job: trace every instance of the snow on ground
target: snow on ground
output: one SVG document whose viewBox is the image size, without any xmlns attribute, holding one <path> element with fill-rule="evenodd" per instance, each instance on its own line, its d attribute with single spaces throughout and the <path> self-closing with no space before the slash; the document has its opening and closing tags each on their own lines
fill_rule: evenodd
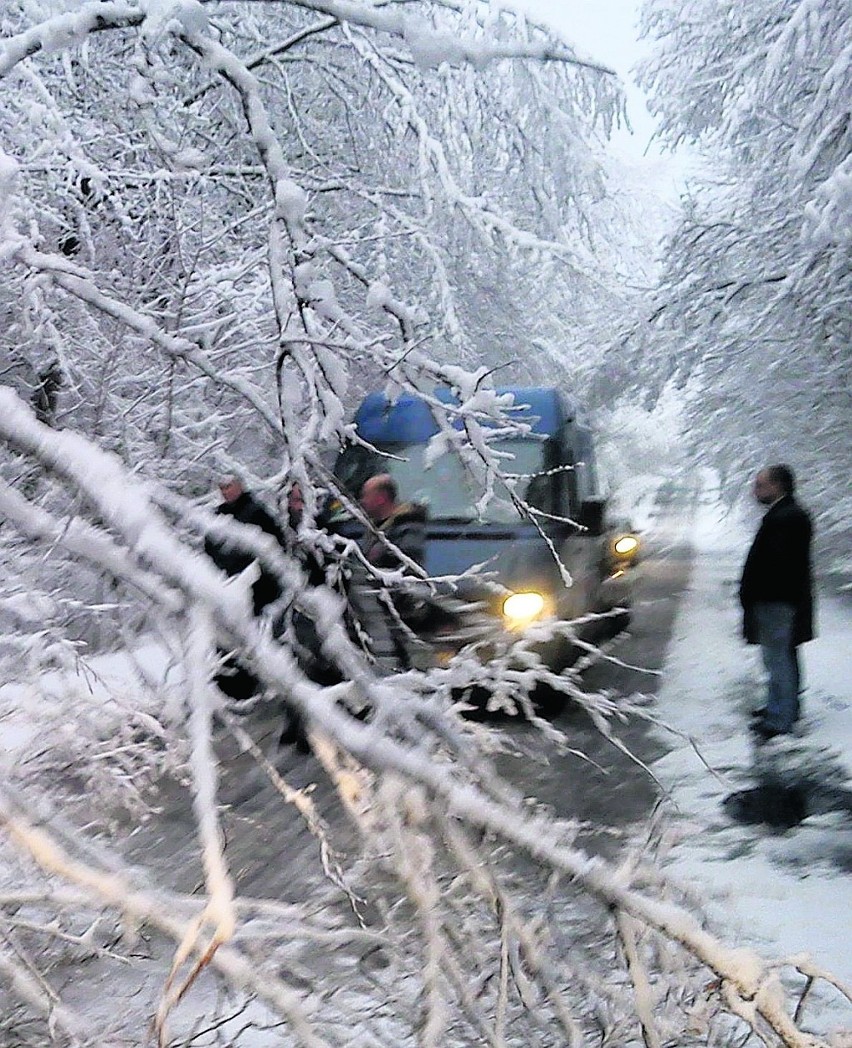
<svg viewBox="0 0 852 1048">
<path fill-rule="evenodd" d="M 757 746 L 748 729 L 748 712 L 764 702 L 758 649 L 742 644 L 736 586 L 742 561 L 751 537 L 747 527 L 723 510 L 710 490 L 697 508 L 693 534 L 696 556 L 692 578 L 677 619 L 658 699 L 660 719 L 684 735 L 665 739 L 673 748 L 652 767 L 675 803 L 669 871 L 680 880 L 686 880 L 708 901 L 710 918 L 763 953 L 784 956 L 805 954 L 849 985 L 852 981 L 852 680 L 849 640 L 852 635 L 852 600 L 824 594 L 818 602 L 818 638 L 802 648 L 806 690 L 797 735 Z M 788 828 L 735 819 L 723 803 L 728 796 L 768 783 L 805 784 L 809 814 L 802 821 Z M 852 1031 L 850 1008 L 832 991 L 825 991 L 807 1010 L 807 1018 L 818 1029 L 842 1022 Z"/>
<path fill-rule="evenodd" d="M 164 730 L 153 718 L 163 715 L 163 683 L 175 689 L 179 679 L 176 667 L 170 664 L 163 645 L 150 641 L 128 650 L 82 659 L 73 656 L 63 659 L 63 664 L 39 672 L 23 665 L 22 679 L 0 684 L 0 770 L 40 747 L 39 740 L 47 738 L 50 731 L 78 738 L 81 745 L 90 745 L 91 737 L 81 738 L 81 728 L 97 724 L 97 737 L 108 738 L 121 726 L 140 726 L 159 734 Z M 51 736 L 51 746 L 57 743 Z"/>
</svg>

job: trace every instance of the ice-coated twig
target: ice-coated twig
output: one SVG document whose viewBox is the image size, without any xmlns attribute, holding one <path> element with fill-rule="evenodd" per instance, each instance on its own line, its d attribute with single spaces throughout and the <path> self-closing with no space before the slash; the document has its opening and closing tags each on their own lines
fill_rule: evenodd
<svg viewBox="0 0 852 1048">
<path fill-rule="evenodd" d="M 147 923 L 158 928 L 179 944 L 190 943 L 190 952 L 195 948 L 199 917 L 180 919 L 164 908 L 162 898 L 135 890 L 129 879 L 118 873 L 109 873 L 75 861 L 42 829 L 31 824 L 10 805 L 6 797 L 0 792 L 0 828 L 46 872 L 79 887 L 92 901 L 104 904 L 140 923 Z M 209 962 L 238 986 L 255 993 L 289 1020 L 306 1048 L 331 1048 L 326 1040 L 316 1035 L 296 993 L 281 980 L 267 973 L 259 973 L 249 959 L 223 945 L 210 956 Z M 204 955 L 195 954 L 197 961 Z M 22 988 L 29 993 L 28 985 Z"/>
<path fill-rule="evenodd" d="M 234 887 L 224 858 L 217 806 L 217 763 L 212 747 L 212 717 L 213 705 L 211 673 L 214 645 L 211 619 L 206 609 L 196 605 L 189 613 L 184 641 L 187 672 L 189 714 L 190 764 L 193 774 L 193 804 L 199 833 L 208 899 L 203 911 L 190 925 L 175 954 L 170 972 L 166 980 L 155 1020 L 155 1028 L 160 1045 L 164 1048 L 168 1040 L 166 1023 L 170 1012 L 185 994 L 222 945 L 231 940 L 236 930 L 237 920 L 234 904 Z M 178 977 L 182 967 L 192 955 L 194 961 L 181 981 Z M 201 938 L 208 926 L 210 930 L 209 939 L 202 949 Z"/>
</svg>

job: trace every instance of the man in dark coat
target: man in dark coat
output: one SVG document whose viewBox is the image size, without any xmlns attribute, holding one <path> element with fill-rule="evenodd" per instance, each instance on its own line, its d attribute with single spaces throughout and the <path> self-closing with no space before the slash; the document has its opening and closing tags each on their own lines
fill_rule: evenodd
<svg viewBox="0 0 852 1048">
<path fill-rule="evenodd" d="M 265 533 L 273 536 L 282 547 L 287 546 L 282 529 L 269 512 L 252 493 L 245 490 L 241 480 L 235 475 L 222 480 L 219 485 L 223 500 L 216 510 L 217 514 L 230 517 L 243 524 L 255 526 Z M 252 552 L 242 547 L 235 541 L 208 536 L 205 541 L 205 552 L 217 566 L 229 576 L 239 575 L 257 558 Z M 262 567 L 260 573 L 252 588 L 254 614 L 257 615 L 280 596 L 280 587 L 274 575 Z"/>
<path fill-rule="evenodd" d="M 364 551 L 368 561 L 378 567 L 391 570 L 403 566 L 399 556 L 389 547 L 388 542 L 396 547 L 410 559 L 422 566 L 425 553 L 425 536 L 426 509 L 423 505 L 409 502 L 399 503 L 397 485 L 389 473 L 372 476 L 363 484 L 360 495 L 361 506 L 375 526 L 377 534 L 370 533 L 366 536 Z"/>
<path fill-rule="evenodd" d="M 361 544 L 366 560 L 377 568 L 392 570 L 407 567 L 392 546 L 421 567 L 425 556 L 426 528 L 426 507 L 417 503 L 399 502 L 396 481 L 388 474 L 378 474 L 367 479 L 361 488 L 359 501 L 374 527 L 364 535 Z M 406 669 L 412 666 L 405 629 L 400 627 L 399 620 L 411 628 L 417 628 L 422 603 L 409 593 L 400 591 L 390 594 L 380 595 L 380 603 L 386 607 L 386 619 L 396 660 L 399 666 Z"/>
<path fill-rule="evenodd" d="M 251 525 L 274 537 L 280 545 L 285 546 L 285 539 L 281 528 L 266 508 L 249 492 L 245 490 L 239 477 L 229 476 L 218 483 L 223 500 L 215 512 L 244 524 Z M 223 693 L 234 699 L 247 700 L 257 693 L 259 685 L 256 677 L 232 654 L 220 651 L 223 661 L 222 668 L 215 678 L 217 685 Z M 204 550 L 218 568 L 230 576 L 238 575 L 257 559 L 252 552 L 241 547 L 238 542 L 218 537 L 206 536 Z M 276 577 L 266 569 L 261 567 L 259 576 L 252 586 L 252 599 L 254 615 L 260 615 L 263 609 L 279 598 L 281 589 Z"/>
<path fill-rule="evenodd" d="M 797 647 L 814 637 L 811 555 L 812 527 L 810 516 L 794 499 L 795 479 L 789 465 L 775 465 L 758 472 L 754 484 L 754 494 L 758 502 L 768 507 L 745 561 L 739 591 L 743 614 L 743 635 L 748 644 L 759 644 L 768 679 L 767 701 L 765 707 L 755 713 L 754 729 L 763 739 L 790 732 L 799 715 L 800 670 Z"/>
</svg>

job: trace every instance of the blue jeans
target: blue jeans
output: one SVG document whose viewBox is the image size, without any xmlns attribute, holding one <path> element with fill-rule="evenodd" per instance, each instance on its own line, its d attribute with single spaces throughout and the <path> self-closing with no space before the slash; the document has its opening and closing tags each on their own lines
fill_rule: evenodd
<svg viewBox="0 0 852 1048">
<path fill-rule="evenodd" d="M 765 723 L 766 727 L 781 732 L 790 732 L 799 715 L 800 671 L 796 646 L 793 639 L 795 610 L 792 604 L 777 602 L 757 602 L 755 606 L 757 637 L 768 678 L 768 684 Z"/>
</svg>

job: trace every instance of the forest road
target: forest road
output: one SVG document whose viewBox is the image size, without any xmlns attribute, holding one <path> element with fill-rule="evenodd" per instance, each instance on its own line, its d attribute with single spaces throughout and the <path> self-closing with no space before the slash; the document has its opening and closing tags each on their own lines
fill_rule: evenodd
<svg viewBox="0 0 852 1048">
<path fill-rule="evenodd" d="M 621 833 L 651 814 L 660 792 L 647 767 L 664 752 L 658 732 L 636 717 L 613 722 L 613 732 L 631 756 L 603 736 L 579 707 L 572 704 L 551 721 L 586 759 L 545 749 L 540 735 L 524 723 L 507 723 L 504 730 L 512 737 L 516 754 L 502 755 L 497 762 L 501 773 L 514 784 L 547 805 L 558 818 L 579 820 L 589 825 L 580 838 L 585 849 L 611 858 L 620 846 Z M 695 503 L 700 494 L 688 485 L 668 481 L 659 488 L 651 515 L 652 525 L 642 533 L 643 550 L 630 628 L 604 648 L 604 656 L 582 674 L 585 690 L 646 705 L 651 716 L 680 599 L 689 582 L 693 553 L 690 542 Z"/>
<path fill-rule="evenodd" d="M 621 835 L 650 814 L 658 797 L 655 781 L 643 766 L 662 753 L 648 724 L 634 718 L 614 724 L 617 735 L 636 759 L 632 759 L 599 733 L 588 717 L 573 706 L 554 718 L 552 723 L 567 736 L 572 752 L 561 752 L 529 724 L 509 720 L 493 726 L 502 734 L 506 750 L 495 758 L 499 771 L 516 789 L 536 799 L 561 819 L 575 819 L 590 824 L 579 840 L 583 847 L 596 854 L 611 855 Z M 606 656 L 584 673 L 587 690 L 606 690 L 613 697 L 652 696 L 657 688 L 680 596 L 688 582 L 691 562 L 690 525 L 696 492 L 670 483 L 659 490 L 652 526 L 643 536 L 644 552 L 631 627 L 606 649 Z M 292 805 L 286 803 L 250 757 L 232 747 L 222 754 L 220 792 L 227 855 L 239 893 L 291 902 L 303 900 L 320 873 L 317 843 Z M 128 841 L 131 855 L 147 866 L 155 865 L 162 882 L 180 890 L 191 890 L 203 883 L 189 793 L 175 784 L 164 783 L 159 803 L 163 816 L 140 830 Z M 312 803 L 329 826 L 334 845 L 346 854 L 357 845 L 333 789 L 317 759 L 286 746 L 275 761 L 277 769 L 292 787 L 309 788 Z M 246 725 L 261 748 L 268 749 L 280 725 L 272 718 Z"/>
<path fill-rule="evenodd" d="M 223 734 L 216 743 L 220 752 L 220 821 L 229 873 L 240 896 L 294 905 L 309 918 L 345 929 L 360 922 L 385 936 L 387 915 L 397 913 L 401 888 L 374 853 L 366 853 L 318 759 L 289 745 L 278 753 L 275 766 L 290 786 L 305 789 L 323 823 L 326 838 L 342 872 L 340 881 L 323 872 L 320 843 L 294 805 L 286 802 L 253 759 Z M 571 746 L 560 750 L 529 724 L 507 721 L 492 726 L 506 746 L 495 762 L 513 788 L 547 807 L 559 820 L 583 820 L 576 844 L 590 852 L 613 859 L 626 840 L 635 840 L 658 799 L 655 783 L 643 766 L 661 752 L 649 725 L 634 718 L 615 726 L 620 738 L 636 757 L 632 760 L 598 733 L 588 717 L 574 708 L 553 719 Z M 607 690 L 614 699 L 653 695 L 657 687 L 680 597 L 688 583 L 692 554 L 689 542 L 696 493 L 670 484 L 660 489 L 652 525 L 643 536 L 645 551 L 632 625 L 585 674 L 587 689 Z M 611 930 L 607 909 L 564 877 L 557 883 L 527 855 L 506 847 L 497 837 L 480 842 L 489 862 L 527 918 L 548 927 L 557 955 L 588 956 L 588 964 L 609 966 Z M 158 785 L 157 814 L 142 825 L 128 826 L 124 856 L 163 887 L 203 895 L 205 882 L 189 787 L 167 779 Z M 125 977 L 102 962 L 93 962 L 84 979 L 77 977 L 67 991 L 91 1019 L 94 1028 L 132 1031 L 121 1044 L 140 1044 L 135 1032 L 148 1030 L 174 946 L 153 934 Z M 321 950 L 309 938 L 287 945 L 287 978 L 312 995 L 318 986 L 376 1007 L 377 980 L 386 961 L 382 948 L 353 946 Z M 201 980 L 173 1018 L 174 1030 L 215 1029 L 220 1008 L 232 1009 L 240 1017 L 242 1004 L 220 999 L 213 983 Z M 265 1035 L 247 1025 L 248 1013 L 239 1020 L 247 1037 L 220 1030 L 221 1042 L 236 1046 L 296 1045 L 274 1022 Z M 268 749 L 280 730 L 280 717 L 257 715 L 244 725 L 262 749 Z M 385 1037 L 383 1043 L 414 1044 L 409 1034 Z M 540 1043 L 527 1040 L 521 1014 L 514 1043 Z M 171 1043 L 202 1045 L 215 1042 L 192 1037 Z M 460 1048 L 462 1041 L 447 1041 L 448 1048 Z"/>
</svg>

